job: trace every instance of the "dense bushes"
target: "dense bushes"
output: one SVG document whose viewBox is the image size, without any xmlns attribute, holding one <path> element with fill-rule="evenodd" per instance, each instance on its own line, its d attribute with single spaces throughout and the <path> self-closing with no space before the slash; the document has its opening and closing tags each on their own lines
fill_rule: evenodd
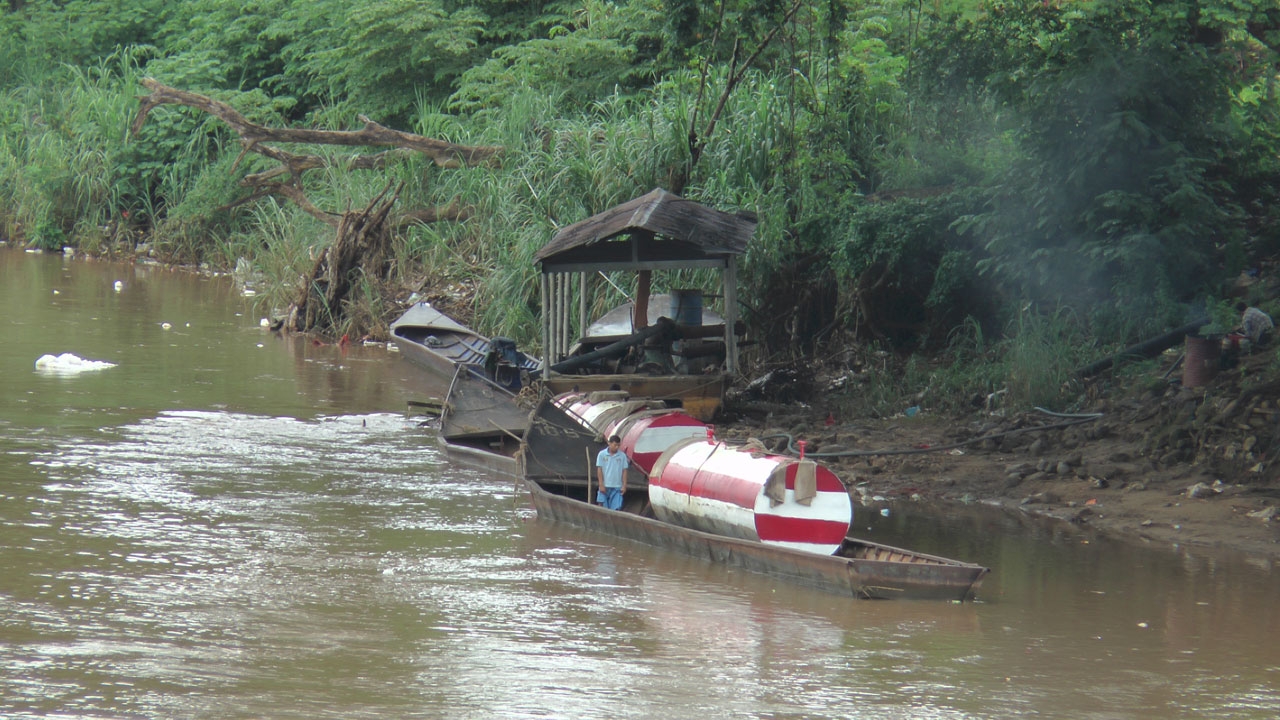
<svg viewBox="0 0 1280 720">
<path fill-rule="evenodd" d="M 0 222 L 5 234 L 48 249 L 69 243 L 100 249 L 158 228 L 152 245 L 168 259 L 232 265 L 242 256 L 286 289 L 326 234 L 315 220 L 270 198 L 239 206 L 238 177 L 264 167 L 246 158 L 217 121 L 189 110 L 158 108 L 140 138 L 126 139 L 141 75 L 222 99 L 262 124 L 349 128 L 362 112 L 382 123 L 460 143 L 504 145 L 503 167 L 449 170 L 410 160 L 380 172 L 334 170 L 308 175 L 306 190 L 317 204 L 336 210 L 363 205 L 393 177 L 405 181 L 405 206 L 465 203 L 476 210 L 465 223 L 418 226 L 404 233 L 398 267 L 406 284 L 470 287 L 481 329 L 534 341 L 537 297 L 532 255 L 559 227 L 661 185 L 716 207 L 752 210 L 762 221 L 742 269 L 743 300 L 766 359 L 815 352 L 828 338 L 852 336 L 895 352 L 956 348 L 956 337 L 982 337 L 984 350 L 962 362 L 992 364 L 1012 355 L 1005 341 L 1044 325 L 1113 345 L 1147 333 L 1199 298 L 1212 295 L 1259 250 L 1280 246 L 1280 216 L 1275 213 L 1280 135 L 1274 82 L 1276 3 L 1168 2 L 1052 3 L 777 2 L 455 3 L 382 0 L 361 5 L 275 0 L 156 3 L 14 2 L 0 16 Z"/>
</svg>

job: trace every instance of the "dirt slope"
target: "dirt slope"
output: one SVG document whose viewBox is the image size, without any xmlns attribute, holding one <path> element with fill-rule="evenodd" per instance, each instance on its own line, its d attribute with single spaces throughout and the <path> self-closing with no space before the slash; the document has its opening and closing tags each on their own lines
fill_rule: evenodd
<svg viewBox="0 0 1280 720">
<path fill-rule="evenodd" d="M 1075 419 L 1035 412 L 1004 416 L 988 413 L 961 418 L 934 418 L 926 409 L 911 417 L 866 421 L 830 417 L 820 401 L 782 404 L 738 399 L 727 407 L 733 421 L 720 429 L 721 436 L 739 438 L 787 434 L 807 441 L 821 461 L 828 464 L 870 504 L 875 498 L 946 503 L 986 502 L 1022 512 L 1052 516 L 1082 529 L 1161 543 L 1220 547 L 1280 558 L 1280 464 L 1270 461 L 1280 449 L 1280 381 L 1271 369 L 1274 351 L 1243 357 L 1237 367 L 1222 371 L 1203 388 L 1181 388 L 1171 357 L 1150 377 L 1127 382 L 1127 387 L 1097 399 L 1089 409 L 1100 417 L 1062 427 Z"/>
</svg>

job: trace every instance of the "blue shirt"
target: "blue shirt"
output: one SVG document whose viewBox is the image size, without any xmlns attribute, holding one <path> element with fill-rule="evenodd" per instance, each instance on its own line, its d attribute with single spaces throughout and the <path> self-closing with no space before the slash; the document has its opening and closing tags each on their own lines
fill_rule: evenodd
<svg viewBox="0 0 1280 720">
<path fill-rule="evenodd" d="M 620 449 L 615 453 L 610 453 L 607 447 L 599 452 L 596 459 L 596 466 L 603 469 L 603 483 L 605 488 L 621 488 L 623 484 L 623 473 L 629 466 L 629 461 L 625 453 Z"/>
</svg>

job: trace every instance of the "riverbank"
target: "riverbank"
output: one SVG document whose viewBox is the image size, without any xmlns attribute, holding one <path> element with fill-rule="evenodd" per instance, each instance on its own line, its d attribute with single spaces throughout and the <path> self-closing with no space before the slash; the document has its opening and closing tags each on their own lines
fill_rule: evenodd
<svg viewBox="0 0 1280 720">
<path fill-rule="evenodd" d="M 1270 458 L 1280 447 L 1280 383 L 1269 370 L 1275 353 L 1268 351 L 1242 357 L 1237 367 L 1221 372 L 1202 388 L 1183 388 L 1170 370 L 1177 356 L 1167 356 L 1145 377 L 1131 377 L 1108 391 L 1100 385 L 1086 417 L 1067 418 L 1039 412 L 1019 413 L 984 412 L 966 417 L 936 417 L 925 411 L 882 420 L 841 419 L 821 403 L 783 405 L 739 400 L 729 406 L 730 421 L 717 429 L 726 438 L 766 437 L 771 445 L 786 436 L 807 440 L 808 449 L 854 487 L 863 503 L 925 502 L 941 506 L 980 503 L 1058 520 L 1076 533 L 1099 533 L 1143 543 L 1228 549 L 1280 559 L 1280 483 Z"/>
</svg>

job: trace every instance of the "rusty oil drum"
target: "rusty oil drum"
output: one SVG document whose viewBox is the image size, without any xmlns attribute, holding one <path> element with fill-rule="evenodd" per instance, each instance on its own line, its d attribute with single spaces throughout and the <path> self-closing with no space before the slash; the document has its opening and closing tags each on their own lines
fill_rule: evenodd
<svg viewBox="0 0 1280 720">
<path fill-rule="evenodd" d="M 1206 337 L 1191 335 L 1186 335 L 1185 340 L 1185 358 L 1182 376 L 1182 383 L 1184 387 L 1191 388 L 1203 386 L 1215 377 L 1219 369 L 1221 350 L 1221 339 L 1215 335 Z"/>
</svg>

